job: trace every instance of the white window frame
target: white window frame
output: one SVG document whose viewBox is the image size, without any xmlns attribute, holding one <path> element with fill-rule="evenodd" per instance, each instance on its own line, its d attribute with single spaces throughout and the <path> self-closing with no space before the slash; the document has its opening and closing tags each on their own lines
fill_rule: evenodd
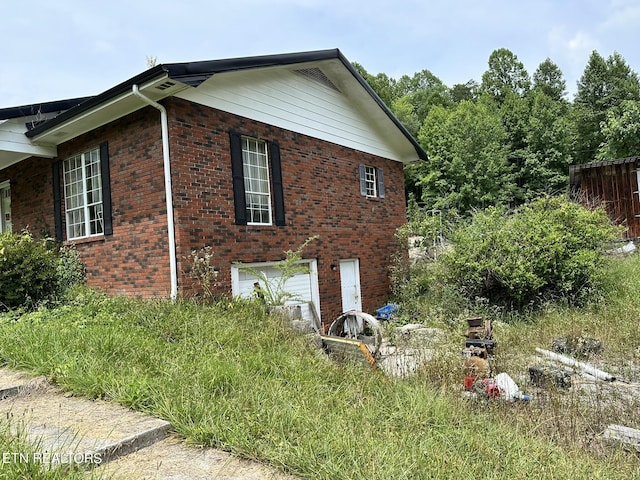
<svg viewBox="0 0 640 480">
<path fill-rule="evenodd" d="M 241 136 L 244 184 L 245 192 L 247 225 L 272 225 L 272 205 L 269 166 L 268 149 L 268 145 L 266 141 L 256 139 L 251 137 Z"/>
<path fill-rule="evenodd" d="M 65 215 L 67 236 L 68 240 L 100 236 L 104 235 L 104 215 L 100 149 L 98 147 L 73 156 L 63 161 L 64 194 L 65 204 Z"/>
<path fill-rule="evenodd" d="M 11 200 L 10 193 L 10 181 L 0 182 L 0 233 L 10 232 L 12 231 L 11 208 L 10 204 Z M 9 204 L 9 208 L 7 213 L 4 207 L 4 191 L 8 192 Z M 8 213 L 10 217 L 8 221 L 5 219 L 5 215 Z M 8 228 L 4 228 L 6 224 L 8 224 Z"/>
<path fill-rule="evenodd" d="M 370 198 L 374 198 L 378 196 L 378 189 L 377 168 L 365 165 L 365 185 L 366 197 Z"/>
</svg>

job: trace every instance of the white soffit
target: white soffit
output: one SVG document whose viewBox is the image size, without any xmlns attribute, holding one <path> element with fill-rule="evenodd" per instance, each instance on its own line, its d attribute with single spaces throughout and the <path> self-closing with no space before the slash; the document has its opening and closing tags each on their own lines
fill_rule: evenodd
<svg viewBox="0 0 640 480">
<path fill-rule="evenodd" d="M 57 150 L 55 146 L 42 146 L 34 144 L 31 140 L 24 135 L 27 130 L 27 125 L 29 118 L 23 117 L 4 121 L 0 123 L 0 169 L 3 169 L 13 164 L 30 157 L 35 156 L 47 158 L 54 158 L 57 154 Z"/>
</svg>

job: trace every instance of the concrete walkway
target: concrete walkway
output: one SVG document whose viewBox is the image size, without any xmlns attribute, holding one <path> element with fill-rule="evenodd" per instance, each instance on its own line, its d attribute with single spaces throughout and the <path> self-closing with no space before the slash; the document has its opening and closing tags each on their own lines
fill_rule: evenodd
<svg viewBox="0 0 640 480">
<path fill-rule="evenodd" d="M 44 377 L 34 377 L 0 367 L 0 420 L 14 434 L 19 434 L 34 447 L 28 452 L 2 452 L 2 461 L 39 462 L 50 465 L 75 463 L 84 465 L 87 469 L 113 480 L 198 480 L 203 479 L 248 480 L 293 480 L 295 479 L 258 463 L 238 458 L 216 449 L 188 447 L 172 431 L 171 425 L 166 421 L 139 413 L 109 402 L 72 397 L 49 384 Z"/>
</svg>

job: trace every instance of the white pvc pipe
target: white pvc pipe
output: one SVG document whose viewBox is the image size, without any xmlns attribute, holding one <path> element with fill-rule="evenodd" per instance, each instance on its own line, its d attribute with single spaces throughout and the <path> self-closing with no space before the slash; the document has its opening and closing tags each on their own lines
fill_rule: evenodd
<svg viewBox="0 0 640 480">
<path fill-rule="evenodd" d="M 160 104 L 148 98 L 139 91 L 138 86 L 134 84 L 132 88 L 133 94 L 140 98 L 149 105 L 159 110 L 161 114 L 161 125 L 164 169 L 165 191 L 167 210 L 168 238 L 170 263 L 171 300 L 175 301 L 178 293 L 176 248 L 175 241 L 175 227 L 173 211 L 172 191 L 170 161 L 169 143 L 168 120 L 166 109 Z"/>
<path fill-rule="evenodd" d="M 605 372 L 585 363 L 579 361 L 565 355 L 560 354 L 538 348 L 535 348 L 536 351 L 546 357 L 572 367 L 577 367 L 597 379 L 608 381 L 614 381 L 615 377 L 606 372 Z"/>
</svg>

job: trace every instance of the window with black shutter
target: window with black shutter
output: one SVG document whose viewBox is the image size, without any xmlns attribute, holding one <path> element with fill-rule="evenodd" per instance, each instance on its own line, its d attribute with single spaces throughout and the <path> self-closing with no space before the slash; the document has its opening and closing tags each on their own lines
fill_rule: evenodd
<svg viewBox="0 0 640 480">
<path fill-rule="evenodd" d="M 286 226 L 280 152 L 280 148 L 278 142 L 269 142 L 242 135 L 235 132 L 230 132 L 233 189 L 234 195 L 235 223 L 239 225 L 271 225 Z"/>
</svg>

